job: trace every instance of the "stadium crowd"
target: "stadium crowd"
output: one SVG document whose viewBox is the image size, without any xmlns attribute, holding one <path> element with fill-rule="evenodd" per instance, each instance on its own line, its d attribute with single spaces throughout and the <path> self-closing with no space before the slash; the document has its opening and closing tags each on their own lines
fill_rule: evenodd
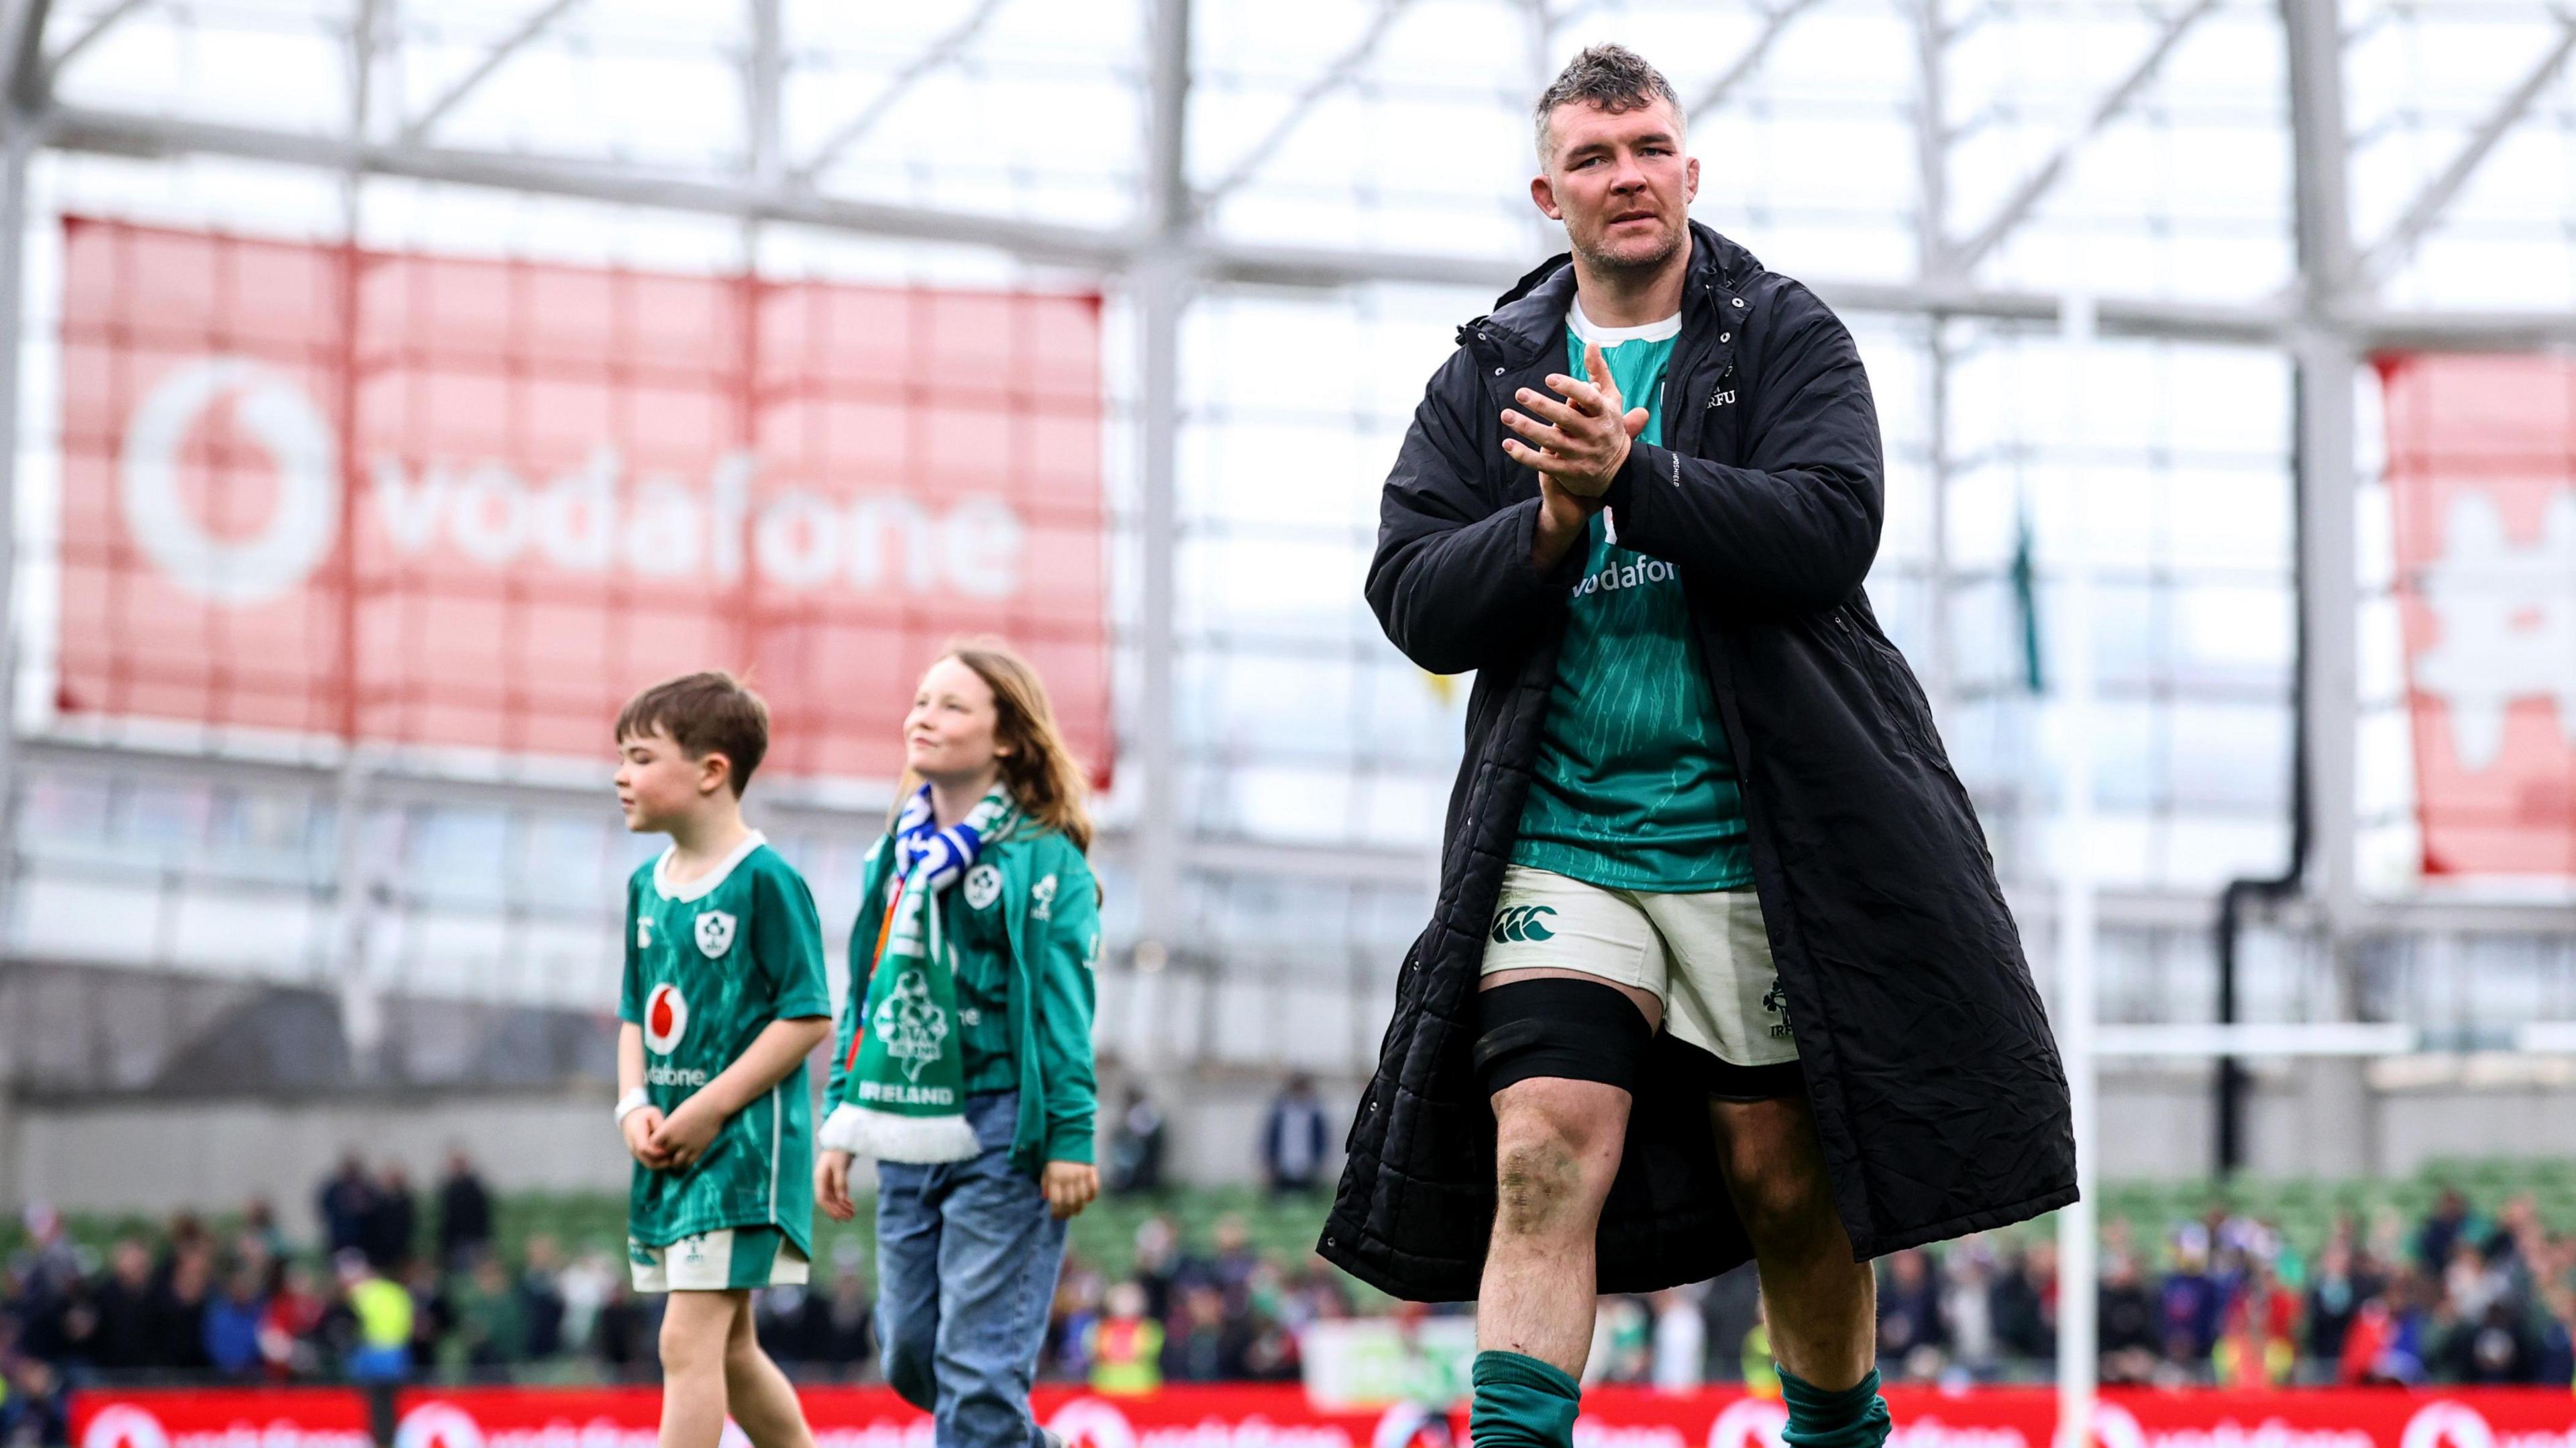
<svg viewBox="0 0 2576 1448">
<path fill-rule="evenodd" d="M 53 1212 L 31 1208 L 0 1273 L 0 1448 L 62 1441 L 62 1391 L 86 1381 L 593 1380 L 652 1376 L 657 1299 L 635 1295 L 613 1241 L 567 1245 L 537 1233 L 500 1252 L 492 1196 L 460 1155 L 424 1211 L 401 1171 L 347 1162 L 317 1193 L 318 1241 L 290 1242 L 268 1203 L 254 1200 L 220 1232 L 184 1212 L 155 1234 L 83 1246 Z M 2262 1220 L 2214 1211 L 2139 1242 L 2116 1220 L 2106 1229 L 2098 1294 L 2104 1380 L 2173 1385 L 2549 1383 L 2576 1381 L 2576 1236 L 2550 1232 L 2528 1196 L 2507 1197 L 2486 1212 L 2449 1190 L 2422 1220 L 2343 1218 L 2305 1251 Z M 1112 1180 L 1148 1204 L 1115 1271 L 1077 1250 L 1062 1275 L 1042 1371 L 1110 1391 L 1143 1391 L 1163 1381 L 1295 1379 L 1301 1328 L 1320 1319 L 1412 1310 L 1365 1293 L 1319 1260 L 1259 1251 L 1239 1216 L 1218 1216 L 1194 1242 L 1159 1176 L 1158 1152 L 1112 1161 Z M 2053 1245 L 2041 1232 L 1897 1253 L 1879 1264 L 1880 1362 L 1891 1379 L 1953 1383 L 2038 1378 L 2052 1371 L 2058 1286 Z M 1768 1356 L 1749 1269 L 1694 1289 L 1602 1302 L 1591 1376 L 1674 1385 L 1765 1375 Z M 761 1338 L 789 1371 L 809 1380 L 864 1379 L 874 1367 L 870 1272 L 859 1243 L 844 1238 L 817 1263 L 812 1286 L 762 1294 Z M 1302 1118 L 1264 1130 L 1264 1176 L 1277 1201 L 1322 1206 Z"/>
</svg>

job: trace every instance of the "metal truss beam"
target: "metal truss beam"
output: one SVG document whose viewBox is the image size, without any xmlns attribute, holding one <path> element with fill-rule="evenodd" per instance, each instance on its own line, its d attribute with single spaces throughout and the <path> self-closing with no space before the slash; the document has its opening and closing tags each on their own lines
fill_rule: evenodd
<svg viewBox="0 0 2576 1448">
<path fill-rule="evenodd" d="M 780 0 L 749 0 L 750 44 L 745 67 L 746 177 L 755 187 L 774 188 L 781 181 L 785 166 L 782 135 L 784 78 L 786 66 Z"/>
<path fill-rule="evenodd" d="M 814 179 L 878 124 L 900 99 L 925 77 L 955 62 L 1007 0 L 982 0 L 960 24 L 934 41 L 896 73 L 860 113 L 831 134 L 806 161 L 792 170 L 792 178 L 799 186 L 810 186 Z"/>
<path fill-rule="evenodd" d="M 1382 0 L 1363 33 L 1313 82 L 1299 94 L 1270 130 L 1246 150 L 1227 172 L 1198 196 L 1197 203 L 1203 210 L 1248 182 L 1324 98 L 1352 83 L 1412 0 Z"/>
<path fill-rule="evenodd" d="M 1942 0 L 1916 0 L 1912 14 L 1918 91 L 1910 111 L 1914 134 L 1918 192 L 1915 225 L 1917 246 L 1916 269 L 1919 276 L 1935 275 L 1947 248 L 1949 132 L 1945 56 L 1951 31 L 1945 25 Z"/>
<path fill-rule="evenodd" d="M 43 118 L 45 141 L 62 149 L 149 158 L 196 154 L 571 198 L 692 213 L 784 222 L 883 237 L 993 247 L 1035 263 L 1108 271 L 1122 265 L 1134 246 L 1122 233 L 823 197 L 788 189 L 760 190 L 727 180 L 709 180 L 562 157 L 353 142 L 343 138 L 60 107 Z"/>
<path fill-rule="evenodd" d="M 1139 782 L 1136 817 L 1137 950 L 1148 960 L 1159 960 L 1180 945 L 1188 928 L 1181 891 L 1183 833 L 1176 704 L 1179 522 L 1180 335 L 1184 313 L 1198 280 L 1192 264 L 1196 222 L 1188 181 L 1187 125 L 1193 0 L 1153 0 L 1148 8 L 1147 129 L 1144 139 L 1144 233 L 1129 277 L 1141 374 L 1138 387 L 1141 599 L 1140 682 L 1132 744 Z M 1142 994 L 1130 1006 L 1140 1022 L 1151 1018 L 1157 1002 Z"/>
<path fill-rule="evenodd" d="M 40 110 L 48 100 L 46 81 L 49 73 L 43 59 L 43 43 L 51 9 L 51 0 L 16 0 L 7 9 L 7 26 L 5 35 L 9 124 L 14 132 L 24 119 Z"/>
<path fill-rule="evenodd" d="M 490 48 L 480 60 L 401 129 L 399 142 L 406 145 L 417 145 L 426 140 L 438 125 L 492 76 L 511 57 L 539 37 L 582 0 L 550 0 L 529 15 L 517 28 Z"/>
<path fill-rule="evenodd" d="M 2358 291 L 2372 288 L 2409 255 L 2427 232 L 2434 227 L 2503 137 L 2528 113 L 2535 100 L 2559 75 L 2576 49 L 2576 17 L 2561 16 L 2559 40 L 2480 122 L 2447 165 L 2421 188 L 2384 235 L 2355 258 L 2349 285 Z"/>
<path fill-rule="evenodd" d="M 1694 116 L 1722 105 L 1731 94 L 1758 71 L 1781 36 L 1794 20 L 1817 5 L 1822 0 L 1787 0 L 1764 13 L 1755 37 L 1733 63 L 1706 88 L 1689 108 L 1688 115 Z"/>
<path fill-rule="evenodd" d="M 119 2 L 97 16 L 78 33 L 47 56 L 44 64 L 47 92 L 50 93 L 53 79 L 70 63 L 110 31 L 137 12 L 152 4 L 156 0 L 119 0 Z"/>
<path fill-rule="evenodd" d="M 45 144 L 70 150 L 153 158 L 196 154 L 795 224 L 879 237 L 991 248 L 1035 265 L 1113 274 L 1130 268 L 1149 248 L 1149 233 L 1135 228 L 1100 229 L 842 199 L 786 187 L 763 188 L 572 158 L 389 144 L 59 105 L 40 118 Z M 1184 247 L 1207 280 L 1255 286 L 1334 288 L 1392 282 L 1451 286 L 1489 292 L 1505 284 L 1533 259 L 1265 246 L 1185 235 L 1159 244 Z M 2412 345 L 2497 350 L 2576 341 L 2576 312 L 2465 311 L 2329 305 L 2308 319 L 2346 333 L 2359 349 Z M 2298 311 L 2284 300 L 2231 304 L 2106 297 L 2096 303 L 2103 334 L 2257 346 L 2283 345 Z M 1894 315 L 1946 315 L 2054 326 L 2062 300 L 2055 295 L 1976 287 L 1957 282 L 1880 282 L 1824 278 L 1812 284 L 1829 302 L 1846 311 Z M 2311 168 L 2302 171 L 2302 186 L 2332 184 Z"/>
<path fill-rule="evenodd" d="M 2191 7 L 2166 20 L 2155 41 L 2123 77 L 2100 97 L 2077 133 L 2064 139 L 2048 159 L 2027 176 L 1984 225 L 1964 241 L 1944 248 L 1941 269 L 1967 276 L 2019 226 L 2056 185 L 2079 150 L 2128 108 L 2195 24 L 2217 8 L 2221 0 L 2197 0 Z"/>
</svg>

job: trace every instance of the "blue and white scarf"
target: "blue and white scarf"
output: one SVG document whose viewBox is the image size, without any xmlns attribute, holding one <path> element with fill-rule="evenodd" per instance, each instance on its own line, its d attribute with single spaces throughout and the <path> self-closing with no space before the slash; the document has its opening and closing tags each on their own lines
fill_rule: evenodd
<svg viewBox="0 0 2576 1448">
<path fill-rule="evenodd" d="M 862 1012 L 852 1035 L 843 1100 L 834 1106 L 818 1138 L 820 1145 L 882 1160 L 923 1163 L 966 1160 L 980 1150 L 964 1113 L 964 1073 L 952 962 L 943 934 L 938 898 L 973 867 L 985 843 L 1008 828 L 1016 812 L 1008 793 L 998 785 L 958 825 L 937 828 L 927 784 L 905 803 L 894 829 L 895 862 Z"/>
</svg>

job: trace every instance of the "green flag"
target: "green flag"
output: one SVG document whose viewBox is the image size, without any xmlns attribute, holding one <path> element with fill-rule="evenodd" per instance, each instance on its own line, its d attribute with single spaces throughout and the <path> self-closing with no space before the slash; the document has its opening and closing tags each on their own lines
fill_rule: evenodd
<svg viewBox="0 0 2576 1448">
<path fill-rule="evenodd" d="M 2015 542 L 2010 569 L 2022 657 L 2024 686 L 2029 693 L 2038 694 L 2045 691 L 2039 628 L 2033 533 L 2026 499 L 2017 505 Z"/>
</svg>

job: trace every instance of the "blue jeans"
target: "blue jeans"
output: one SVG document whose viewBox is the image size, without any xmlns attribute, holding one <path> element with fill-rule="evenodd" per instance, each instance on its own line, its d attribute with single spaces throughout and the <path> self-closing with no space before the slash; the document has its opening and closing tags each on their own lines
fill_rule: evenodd
<svg viewBox="0 0 2576 1448">
<path fill-rule="evenodd" d="M 1012 1169 L 1009 1150 L 1017 1119 L 1017 1091 L 969 1095 L 965 1114 L 983 1151 L 967 1161 L 931 1165 L 878 1163 L 878 1322 L 887 1381 L 906 1401 L 933 1413 L 937 1448 L 1029 1448 L 1038 1438 L 1028 1399 L 1065 1248 L 1066 1224 L 1052 1218 L 1037 1181 Z"/>
</svg>

